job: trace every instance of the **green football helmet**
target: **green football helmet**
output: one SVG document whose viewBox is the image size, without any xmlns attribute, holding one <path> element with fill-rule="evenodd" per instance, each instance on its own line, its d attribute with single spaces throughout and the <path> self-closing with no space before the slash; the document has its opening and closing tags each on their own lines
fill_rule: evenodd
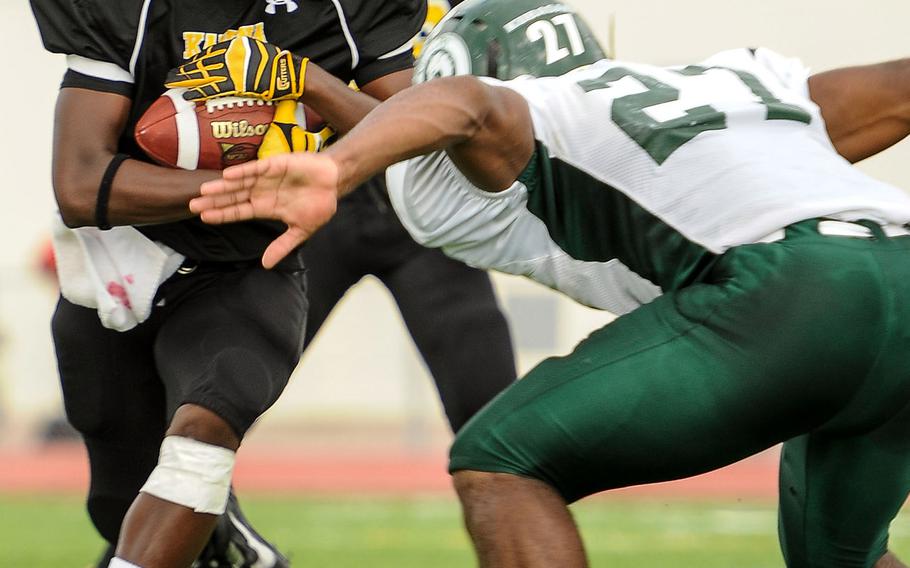
<svg viewBox="0 0 910 568">
<path fill-rule="evenodd" d="M 584 65 L 590 64 L 607 57 L 588 26 L 572 8 L 556 0 L 466 0 L 448 13 L 427 38 L 426 43 L 415 67 L 415 84 L 439 77 L 470 74 L 508 80 L 522 75 L 543 76 L 557 76 Z"/>
</svg>

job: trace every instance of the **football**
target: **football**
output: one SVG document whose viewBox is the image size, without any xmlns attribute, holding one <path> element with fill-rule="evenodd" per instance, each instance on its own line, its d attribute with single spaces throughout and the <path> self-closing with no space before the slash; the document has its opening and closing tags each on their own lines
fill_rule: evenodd
<svg viewBox="0 0 910 568">
<path fill-rule="evenodd" d="M 136 125 L 134 132 L 136 142 L 148 156 L 161 165 L 189 170 L 202 169 L 221 169 L 255 159 L 262 139 L 272 120 L 275 108 L 273 103 L 246 97 L 221 97 L 202 102 L 186 101 L 182 95 L 185 89 L 171 89 L 158 98 L 142 115 Z M 299 103 L 297 114 L 297 123 L 306 130 L 308 121 L 312 127 L 322 120 Z"/>
</svg>

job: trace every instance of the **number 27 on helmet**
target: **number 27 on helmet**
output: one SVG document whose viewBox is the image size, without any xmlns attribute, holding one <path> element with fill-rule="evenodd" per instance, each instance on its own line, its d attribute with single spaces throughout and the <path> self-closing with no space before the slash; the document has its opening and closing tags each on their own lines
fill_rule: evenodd
<svg viewBox="0 0 910 568">
<path fill-rule="evenodd" d="M 467 0 L 450 11 L 429 36 L 415 67 L 415 84 L 439 77 L 471 74 L 507 80 L 523 75 L 542 76 L 557 76 L 607 57 L 586 22 L 568 5 L 550 0 Z"/>
</svg>

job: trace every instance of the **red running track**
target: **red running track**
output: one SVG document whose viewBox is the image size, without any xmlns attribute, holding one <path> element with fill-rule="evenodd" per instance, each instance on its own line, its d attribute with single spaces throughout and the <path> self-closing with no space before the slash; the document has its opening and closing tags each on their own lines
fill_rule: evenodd
<svg viewBox="0 0 910 568">
<path fill-rule="evenodd" d="M 444 494 L 451 492 L 444 447 L 414 454 L 402 451 L 360 452 L 356 454 L 307 449 L 299 446 L 258 446 L 241 449 L 235 473 L 235 484 L 242 492 L 401 495 L 416 493 Z M 697 499 L 775 499 L 776 493 L 777 450 L 771 450 L 717 471 L 680 481 L 635 487 L 612 492 L 616 496 Z M 87 457 L 81 444 L 62 444 L 30 449 L 0 450 L 0 493 L 84 492 L 88 485 Z"/>
</svg>

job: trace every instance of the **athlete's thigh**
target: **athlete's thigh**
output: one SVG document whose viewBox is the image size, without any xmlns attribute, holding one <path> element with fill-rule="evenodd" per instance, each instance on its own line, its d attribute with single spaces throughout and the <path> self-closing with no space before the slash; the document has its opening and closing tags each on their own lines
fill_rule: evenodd
<svg viewBox="0 0 910 568">
<path fill-rule="evenodd" d="M 464 423 L 489 401 L 512 383 L 516 377 L 514 358 L 508 324 L 498 305 L 488 274 L 447 257 L 440 250 L 421 247 L 404 234 L 407 241 L 401 245 L 411 251 L 399 265 L 382 275 L 382 279 L 393 295 L 408 329 L 432 374 L 453 430 L 458 431 Z"/>
<path fill-rule="evenodd" d="M 662 297 L 595 332 L 566 357 L 546 360 L 479 414 L 459 435 L 452 450 L 451 468 L 513 473 L 541 479 L 555 486 L 569 501 L 605 489 L 685 477 L 720 467 L 825 423 L 844 406 L 862 379 L 862 358 L 839 349 L 831 351 L 825 330 L 842 321 L 825 321 L 821 316 L 832 311 L 827 304 L 783 298 L 779 289 L 737 292 L 739 281 L 726 287 L 699 285 Z M 808 334 L 800 320 L 811 319 L 821 327 Z M 851 338 L 860 354 L 870 350 L 861 337 Z M 821 388 L 817 379 L 830 369 L 832 379 Z M 776 303 L 769 303 L 764 295 L 772 296 Z"/>
<path fill-rule="evenodd" d="M 170 413 L 180 405 L 190 403 L 205 407 L 223 417 L 241 437 L 256 418 L 278 399 L 299 359 L 307 306 L 303 273 L 251 267 L 199 275 L 200 283 L 173 308 L 162 328 L 155 347 L 156 361 L 167 390 Z"/>
<path fill-rule="evenodd" d="M 341 200 L 336 216 L 310 238 L 300 251 L 307 271 L 309 307 L 306 326 L 305 345 L 309 345 L 335 306 L 348 290 L 370 271 L 363 260 L 364 252 L 358 239 L 359 231 L 357 220 L 346 200 Z"/>
<path fill-rule="evenodd" d="M 67 416 L 75 428 L 85 435 L 105 440 L 112 444 L 122 443 L 126 447 L 134 445 L 137 436 L 142 439 L 160 439 L 164 426 L 164 391 L 156 370 L 153 356 L 154 322 L 149 322 L 127 332 L 117 332 L 103 327 L 95 310 L 77 306 L 60 297 L 52 322 L 52 331 Z"/>
<path fill-rule="evenodd" d="M 879 428 L 853 436 L 816 433 L 799 437 L 785 443 L 781 458 L 780 479 L 780 533 L 782 550 L 789 568 L 840 567 L 870 568 L 887 549 L 889 525 L 907 499 L 910 488 L 910 404 L 894 418 Z"/>
</svg>

